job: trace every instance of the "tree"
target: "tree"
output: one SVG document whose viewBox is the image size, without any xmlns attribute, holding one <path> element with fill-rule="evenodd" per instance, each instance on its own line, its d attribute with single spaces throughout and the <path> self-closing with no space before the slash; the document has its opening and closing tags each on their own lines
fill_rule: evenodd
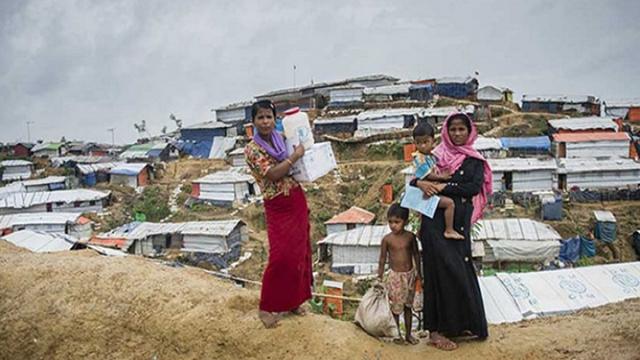
<svg viewBox="0 0 640 360">
<path fill-rule="evenodd" d="M 172 112 L 169 117 L 169 119 L 175 122 L 176 124 L 177 129 L 181 129 L 182 125 L 182 119 L 178 119 Z"/>
</svg>

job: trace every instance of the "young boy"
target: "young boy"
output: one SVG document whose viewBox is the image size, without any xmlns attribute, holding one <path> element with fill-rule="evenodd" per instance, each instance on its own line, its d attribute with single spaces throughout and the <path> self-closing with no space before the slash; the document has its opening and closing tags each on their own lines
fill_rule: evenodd
<svg viewBox="0 0 640 360">
<path fill-rule="evenodd" d="M 389 260 L 390 270 L 385 285 L 389 295 L 390 306 L 400 334 L 399 317 L 404 311 L 404 320 L 406 329 L 405 340 L 411 344 L 417 344 L 419 341 L 411 335 L 412 317 L 412 308 L 416 281 L 421 281 L 420 271 L 421 265 L 416 238 L 414 234 L 404 229 L 408 220 L 409 210 L 396 203 L 391 205 L 387 214 L 388 222 L 391 232 L 384 237 L 381 244 L 381 250 L 379 259 L 378 278 L 382 282 L 387 256 Z M 395 342 L 403 342 L 401 336 Z"/>
<path fill-rule="evenodd" d="M 435 171 L 435 167 L 437 160 L 432 153 L 435 144 L 434 131 L 433 127 L 429 124 L 425 122 L 417 125 L 413 131 L 413 137 L 417 151 L 413 153 L 413 161 L 416 168 L 415 176 L 421 180 L 425 179 L 435 181 L 448 181 L 452 175 L 445 173 L 439 174 Z M 464 240 L 464 236 L 454 230 L 454 215 L 455 205 L 452 199 L 438 194 L 439 200 L 437 207 L 444 210 L 445 229 L 444 233 L 444 237 L 448 239 Z"/>
</svg>

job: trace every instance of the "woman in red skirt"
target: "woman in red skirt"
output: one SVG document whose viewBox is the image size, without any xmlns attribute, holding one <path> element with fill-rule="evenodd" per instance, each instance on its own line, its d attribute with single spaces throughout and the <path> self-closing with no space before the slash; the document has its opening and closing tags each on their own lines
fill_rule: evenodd
<svg viewBox="0 0 640 360">
<path fill-rule="evenodd" d="M 268 329 L 276 326 L 282 313 L 289 312 L 300 315 L 305 315 L 301 305 L 311 297 L 312 276 L 311 251 L 309 229 L 308 208 L 303 188 L 288 174 L 292 165 L 304 155 L 304 146 L 295 146 L 293 154 L 288 154 L 283 138 L 275 129 L 276 109 L 270 100 L 263 100 L 252 104 L 252 121 L 256 131 L 252 141 L 245 147 L 246 161 L 263 195 L 269 245 L 269 254 L 268 263 L 263 276 L 261 296 L 259 308 L 259 317 Z"/>
</svg>

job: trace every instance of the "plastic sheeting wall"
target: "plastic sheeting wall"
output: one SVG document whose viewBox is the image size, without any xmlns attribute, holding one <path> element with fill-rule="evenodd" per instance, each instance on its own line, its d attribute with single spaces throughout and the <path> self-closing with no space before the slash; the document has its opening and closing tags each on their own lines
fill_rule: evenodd
<svg viewBox="0 0 640 360">
<path fill-rule="evenodd" d="M 611 303 L 640 297 L 640 262 L 605 265 L 578 268 L 516 274 L 500 273 L 493 277 L 483 277 L 479 279 L 487 320 L 490 324 L 496 324 L 540 317 L 572 313 L 578 310 L 596 307 Z"/>
<path fill-rule="evenodd" d="M 603 157 L 611 157 L 616 158 L 621 157 L 625 158 L 629 157 L 629 140 L 625 141 L 608 141 L 586 142 L 574 142 L 566 143 L 566 158 L 584 158 Z"/>
<path fill-rule="evenodd" d="M 573 187 L 578 187 L 582 189 L 593 188 L 613 188 L 622 187 L 628 185 L 633 185 L 640 184 L 640 170 L 623 170 L 619 171 L 608 171 L 588 172 L 567 174 L 567 189 L 571 189 Z"/>
</svg>

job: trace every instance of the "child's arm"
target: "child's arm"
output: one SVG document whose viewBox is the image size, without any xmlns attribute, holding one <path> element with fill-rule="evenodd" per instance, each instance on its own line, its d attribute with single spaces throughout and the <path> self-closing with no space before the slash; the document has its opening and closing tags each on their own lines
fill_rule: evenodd
<svg viewBox="0 0 640 360">
<path fill-rule="evenodd" d="M 450 180 L 452 175 L 448 172 L 444 172 L 438 173 L 437 171 L 433 170 L 426 176 L 426 179 L 431 181 L 446 182 Z"/>
<path fill-rule="evenodd" d="M 382 240 L 380 254 L 378 268 L 378 277 L 381 282 L 383 280 L 384 272 L 384 267 L 386 262 L 387 254 L 387 237 L 385 236 Z"/>
<path fill-rule="evenodd" d="M 417 239 L 414 234 L 413 236 L 412 249 L 415 264 L 416 268 L 416 272 L 418 280 L 421 280 L 422 278 L 421 274 L 422 270 L 421 261 L 420 255 L 418 247 Z"/>
</svg>

